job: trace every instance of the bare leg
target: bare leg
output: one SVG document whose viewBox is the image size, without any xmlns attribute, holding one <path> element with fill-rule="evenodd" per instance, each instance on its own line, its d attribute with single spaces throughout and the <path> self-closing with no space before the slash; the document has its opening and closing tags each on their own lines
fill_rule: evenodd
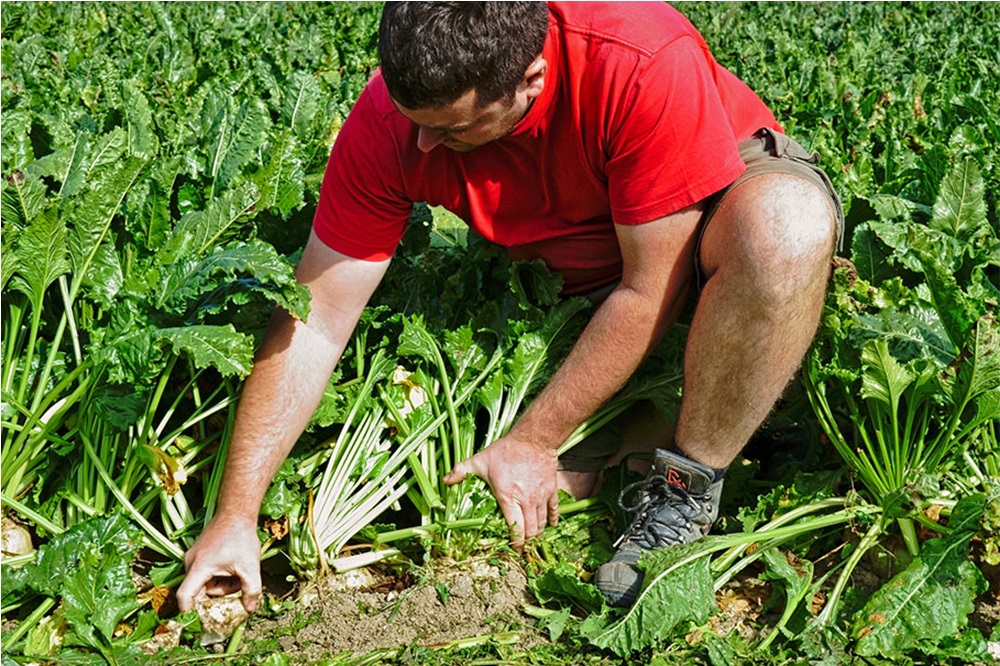
<svg viewBox="0 0 1000 666">
<path fill-rule="evenodd" d="M 623 429 L 621 439 L 621 448 L 607 461 L 607 467 L 616 466 L 628 457 L 627 464 L 632 471 L 645 475 L 651 466 L 651 457 L 640 456 L 629 458 L 632 454 L 652 454 L 656 448 L 671 448 L 675 426 L 660 413 L 651 402 L 643 401 L 633 406 L 628 413 L 629 421 Z M 584 472 L 565 470 L 560 470 L 557 474 L 558 487 L 580 500 L 598 494 L 603 484 L 603 475 L 599 472 Z"/>
<path fill-rule="evenodd" d="M 694 314 L 685 355 L 685 387 L 676 437 L 678 448 L 689 458 L 714 468 L 723 468 L 735 458 L 770 411 L 798 367 L 814 335 L 820 315 L 828 277 L 835 232 L 834 212 L 824 192 L 807 180 L 784 174 L 767 174 L 750 179 L 736 188 L 722 203 L 706 229 L 701 246 L 701 264 L 707 279 Z"/>
</svg>

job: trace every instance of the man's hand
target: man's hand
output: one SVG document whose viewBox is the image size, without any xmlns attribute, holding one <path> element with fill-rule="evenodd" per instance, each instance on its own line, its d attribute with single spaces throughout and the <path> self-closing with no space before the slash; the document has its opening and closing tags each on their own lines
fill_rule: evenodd
<svg viewBox="0 0 1000 666">
<path fill-rule="evenodd" d="M 460 482 L 469 474 L 474 474 L 487 482 L 495 495 L 506 521 L 512 530 L 511 543 L 514 549 L 521 553 L 526 539 L 539 535 L 547 524 L 556 525 L 558 518 L 558 498 L 556 477 L 557 467 L 557 455 L 555 449 L 545 449 L 509 435 L 496 441 L 474 456 L 457 464 L 443 480 L 449 486 Z"/>
<path fill-rule="evenodd" d="M 177 591 L 178 606 L 182 612 L 191 609 L 196 602 L 211 596 L 222 596 L 242 590 L 242 603 L 248 612 L 253 612 L 257 606 L 262 592 L 260 569 L 260 543 L 257 536 L 256 523 L 242 518 L 228 519 L 217 517 L 209 525 L 185 556 L 186 578 Z"/>
</svg>

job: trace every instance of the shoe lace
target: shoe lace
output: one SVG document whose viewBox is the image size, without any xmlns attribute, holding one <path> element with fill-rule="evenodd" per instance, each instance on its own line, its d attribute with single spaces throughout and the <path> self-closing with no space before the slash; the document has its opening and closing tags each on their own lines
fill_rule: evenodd
<svg viewBox="0 0 1000 666">
<path fill-rule="evenodd" d="M 710 495 L 694 495 L 684 488 L 668 482 L 666 474 L 653 474 L 647 478 L 631 484 L 622 489 L 619 495 L 618 504 L 621 510 L 632 515 L 631 523 L 615 543 L 615 547 L 626 541 L 631 541 L 640 537 L 652 546 L 676 543 L 684 540 L 682 530 L 691 528 L 691 517 L 703 509 L 700 503 L 710 500 Z M 631 504 L 626 504 L 625 499 L 637 490 L 641 490 Z M 689 515 L 681 509 L 689 509 Z"/>
</svg>

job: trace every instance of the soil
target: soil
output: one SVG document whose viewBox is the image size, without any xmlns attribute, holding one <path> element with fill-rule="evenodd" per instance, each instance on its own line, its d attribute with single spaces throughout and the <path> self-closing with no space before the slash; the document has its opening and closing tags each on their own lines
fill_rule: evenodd
<svg viewBox="0 0 1000 666">
<path fill-rule="evenodd" d="M 297 663 L 311 663 L 323 658 L 345 653 L 364 654 L 378 649 L 408 646 L 439 647 L 454 641 L 515 631 L 518 644 L 526 648 L 542 639 L 531 626 L 535 623 L 522 612 L 523 603 L 532 603 L 525 575 L 515 564 L 481 560 L 472 560 L 461 563 L 435 564 L 435 571 L 426 571 L 423 581 L 410 574 L 399 577 L 368 574 L 333 575 L 306 588 L 292 611 L 276 619 L 254 621 L 245 636 L 245 643 L 277 636 L 283 652 Z"/>
<path fill-rule="evenodd" d="M 361 572 L 332 576 L 301 589 L 293 609 L 276 618 L 253 621 L 247 631 L 244 645 L 276 638 L 282 651 L 295 664 L 315 664 L 318 660 L 348 653 L 360 656 L 379 649 L 398 649 L 403 646 L 441 647 L 455 641 L 503 635 L 524 650 L 547 640 L 535 627 L 535 621 L 524 613 L 522 605 L 536 603 L 527 587 L 526 577 L 515 561 L 498 562 L 495 558 L 435 564 L 422 573 L 422 577 Z M 760 627 L 769 625 L 773 609 L 765 609 L 771 592 L 770 584 L 750 574 L 738 577 L 715 595 L 720 609 L 708 624 L 719 636 L 736 632 L 749 644 L 759 638 Z M 970 625 L 988 636 L 1000 620 L 1000 576 L 990 569 L 987 573 L 991 588 L 977 600 L 975 612 L 969 618 Z M 852 582 L 855 587 L 876 589 L 881 581 L 862 565 L 856 572 Z M 823 605 L 822 596 L 814 600 L 814 613 Z M 701 636 L 687 636 L 688 643 L 696 643 Z"/>
</svg>

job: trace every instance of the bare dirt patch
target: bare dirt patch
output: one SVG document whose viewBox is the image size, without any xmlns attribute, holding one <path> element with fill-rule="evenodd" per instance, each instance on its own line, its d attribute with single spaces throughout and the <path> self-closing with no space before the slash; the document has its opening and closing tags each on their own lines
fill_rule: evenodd
<svg viewBox="0 0 1000 666">
<path fill-rule="evenodd" d="M 276 619 L 254 622 L 246 637 L 249 642 L 277 635 L 283 651 L 298 663 L 309 663 L 324 657 L 346 653 L 363 654 L 374 650 L 411 645 L 430 647 L 445 645 L 453 641 L 517 630 L 519 645 L 539 640 L 534 630 L 523 626 L 531 620 L 521 612 L 523 603 L 531 601 L 524 573 L 512 564 L 474 560 L 459 564 L 437 565 L 423 580 L 412 576 L 372 578 L 366 587 L 353 588 L 351 581 L 342 576 L 334 576 L 318 583 L 306 593 L 294 612 Z M 304 614 L 309 621 L 301 622 Z"/>
</svg>

